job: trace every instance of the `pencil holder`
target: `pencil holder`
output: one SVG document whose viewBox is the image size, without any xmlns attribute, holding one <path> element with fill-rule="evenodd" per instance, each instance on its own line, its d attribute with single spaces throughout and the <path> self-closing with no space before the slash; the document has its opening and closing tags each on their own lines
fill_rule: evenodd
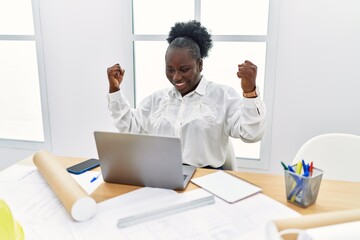
<svg viewBox="0 0 360 240">
<path fill-rule="evenodd" d="M 323 174 L 323 171 L 317 168 L 314 168 L 311 176 L 305 176 L 297 174 L 288 170 L 285 170 L 285 177 L 286 193 L 287 201 L 294 204 L 299 206 L 305 208 L 315 203 L 316 201 L 321 182 Z M 292 167 L 294 168 L 297 166 L 295 165 Z"/>
</svg>

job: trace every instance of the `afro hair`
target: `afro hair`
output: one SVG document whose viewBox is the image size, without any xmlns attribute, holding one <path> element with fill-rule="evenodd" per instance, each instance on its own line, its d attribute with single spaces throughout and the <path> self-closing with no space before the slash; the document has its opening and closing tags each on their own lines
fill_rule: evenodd
<svg viewBox="0 0 360 240">
<path fill-rule="evenodd" d="M 204 58 L 208 56 L 208 52 L 212 47 L 212 41 L 211 36 L 205 27 L 201 26 L 201 23 L 195 20 L 190 20 L 192 21 L 184 22 L 177 22 L 171 29 L 168 36 L 167 41 L 170 45 L 176 38 L 189 38 L 193 40 L 198 46 L 200 50 L 201 59 L 202 58 Z"/>
</svg>

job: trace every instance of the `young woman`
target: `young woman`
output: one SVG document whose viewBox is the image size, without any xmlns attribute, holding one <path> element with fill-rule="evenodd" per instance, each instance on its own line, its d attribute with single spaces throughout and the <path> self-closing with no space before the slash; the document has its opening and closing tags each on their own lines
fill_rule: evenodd
<svg viewBox="0 0 360 240">
<path fill-rule="evenodd" d="M 229 143 L 229 137 L 240 138 L 246 142 L 255 142 L 261 140 L 264 132 L 266 111 L 264 102 L 260 99 L 256 82 L 257 67 L 251 61 L 246 61 L 238 66 L 237 76 L 241 79 L 241 87 L 243 91 L 243 96 L 231 87 L 207 81 L 201 73 L 203 69 L 203 58 L 207 57 L 212 45 L 211 37 L 206 28 L 196 21 L 191 21 L 174 24 L 167 39 L 169 45 L 165 54 L 165 62 L 166 76 L 173 86 L 167 89 L 159 90 L 142 100 L 136 109 L 130 107 L 129 103 L 120 90 L 125 71 L 118 63 L 107 69 L 109 87 L 108 102 L 112 117 L 116 126 L 120 132 L 128 132 L 145 133 L 155 135 L 175 136 L 180 138 L 182 143 L 183 157 L 184 164 L 192 165 L 198 167 L 204 167 L 221 168 L 225 161 Z"/>
</svg>

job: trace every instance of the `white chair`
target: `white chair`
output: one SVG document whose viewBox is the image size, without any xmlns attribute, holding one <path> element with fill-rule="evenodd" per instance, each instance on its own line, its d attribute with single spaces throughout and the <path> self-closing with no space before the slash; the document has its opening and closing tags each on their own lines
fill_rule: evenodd
<svg viewBox="0 0 360 240">
<path fill-rule="evenodd" d="M 225 161 L 225 162 L 222 167 L 223 167 L 223 170 L 229 170 L 236 171 L 237 169 L 236 157 L 235 154 L 232 142 L 231 143 L 231 139 L 229 139 L 229 143 L 227 151 L 227 155 Z"/>
<path fill-rule="evenodd" d="M 325 134 L 319 135 L 310 139 L 301 146 L 293 160 L 293 165 L 304 159 L 305 162 L 309 162 L 313 161 L 315 167 L 324 171 L 323 178 L 350 181 L 360 182 L 360 136 L 342 133 L 329 133 Z"/>
</svg>

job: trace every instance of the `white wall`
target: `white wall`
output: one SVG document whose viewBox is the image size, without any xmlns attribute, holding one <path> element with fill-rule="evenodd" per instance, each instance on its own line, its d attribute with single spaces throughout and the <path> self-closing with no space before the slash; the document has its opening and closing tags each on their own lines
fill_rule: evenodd
<svg viewBox="0 0 360 240">
<path fill-rule="evenodd" d="M 291 162 L 296 152 L 305 141 L 318 134 L 329 132 L 344 132 L 360 135 L 360 79 L 359 75 L 360 59 L 360 0 L 316 0 L 290 1 L 282 0 L 280 7 L 280 17 L 278 37 L 276 77 L 274 99 L 271 149 L 272 171 L 281 171 L 280 161 Z"/>
<path fill-rule="evenodd" d="M 116 62 L 127 62 L 122 57 L 124 46 L 122 39 L 123 33 L 127 28 L 121 16 L 127 13 L 123 10 L 122 1 L 73 1 L 69 0 L 61 1 L 49 1 L 41 0 L 40 5 L 45 61 L 49 108 L 52 145 L 52 153 L 60 155 L 90 157 L 96 156 L 96 152 L 93 135 L 93 130 L 107 130 L 114 131 L 107 107 L 106 95 L 108 88 L 106 68 Z"/>
<path fill-rule="evenodd" d="M 360 52 L 360 0 L 319 0 L 287 1 L 280 1 L 276 69 L 276 78 L 273 96 L 265 93 L 265 101 L 273 97 L 274 106 L 270 108 L 273 112 L 272 124 L 267 127 L 271 137 L 271 151 L 270 158 L 272 162 L 269 171 L 277 173 L 281 171 L 280 161 L 290 162 L 301 144 L 317 134 L 328 132 L 346 132 L 360 135 L 360 120 L 359 99 L 360 79 L 358 75 Z M 56 1 L 40 0 L 40 9 L 44 47 L 45 69 L 47 85 L 52 147 L 52 153 L 59 155 L 86 157 L 97 156 L 92 134 L 94 130 L 105 130 L 114 131 L 107 107 L 106 95 L 107 91 L 106 68 L 116 62 L 121 62 L 128 72 L 132 70 L 132 62 L 122 56 L 129 50 L 126 46 L 129 39 L 124 38 L 125 33 L 131 31 L 131 25 L 121 17 L 127 14 L 124 1 L 111 0 L 101 1 L 70 0 Z M 31 154 L 30 150 L 0 148 L 1 164 L 9 164 Z M 123 86 L 126 93 L 127 85 Z"/>
</svg>

